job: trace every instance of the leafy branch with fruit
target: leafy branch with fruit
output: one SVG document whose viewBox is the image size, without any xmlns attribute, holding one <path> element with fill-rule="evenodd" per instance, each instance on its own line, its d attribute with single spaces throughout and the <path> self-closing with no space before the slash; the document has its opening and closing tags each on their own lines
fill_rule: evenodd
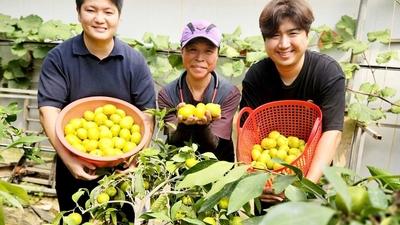
<svg viewBox="0 0 400 225">
<path fill-rule="evenodd" d="M 198 154 L 196 144 L 188 143 L 183 148 L 166 144 L 162 138 L 156 136 L 149 147 L 142 150 L 135 156 L 137 164 L 133 172 L 126 174 L 108 173 L 93 190 L 81 189 L 71 197 L 76 203 L 76 208 L 59 214 L 52 224 L 60 224 L 61 220 L 68 225 L 78 225 L 82 223 L 81 213 L 89 213 L 91 219 L 82 224 L 133 224 L 121 209 L 125 204 L 130 207 L 135 216 L 135 224 L 181 224 L 212 225 L 221 224 L 226 225 L 255 224 L 320 224 L 398 224 L 400 220 L 399 195 L 400 187 L 400 177 L 378 168 L 368 167 L 371 177 L 359 178 L 351 171 L 343 168 L 330 167 L 325 169 L 321 183 L 315 184 L 304 177 L 302 171 L 277 155 L 268 159 L 290 169 L 290 173 L 279 173 L 266 166 L 259 168 L 244 164 L 217 160 L 212 152 Z M 264 216 L 257 216 L 262 211 L 259 198 L 267 182 L 273 189 L 274 193 L 284 193 L 285 198 L 284 202 L 268 209 Z M 302 147 L 302 141 L 294 137 L 287 138 L 274 131 L 258 145 L 266 151 L 277 145 L 281 146 Z M 168 110 L 150 110 L 158 122 L 158 133 L 167 125 L 162 122 Z M 318 216 L 310 212 L 318 212 Z M 78 202 L 84 202 L 83 206 Z"/>
<path fill-rule="evenodd" d="M 47 139 L 47 137 L 40 135 L 34 135 L 26 133 L 23 129 L 17 128 L 14 124 L 21 110 L 16 103 L 11 103 L 6 106 L 0 106 L 0 141 L 8 143 L 0 147 L 0 151 L 2 151 L 13 148 L 17 148 L 23 151 L 23 157 L 37 162 L 41 162 L 41 159 L 39 155 L 40 149 L 37 144 Z M 0 180 L 0 225 L 4 224 L 5 219 L 3 211 L 3 205 L 15 207 L 21 209 L 29 203 L 29 198 L 27 192 L 22 188 L 17 185 L 12 184 L 3 180 Z M 0 160 L 3 160 L 2 156 L 0 154 Z"/>
</svg>

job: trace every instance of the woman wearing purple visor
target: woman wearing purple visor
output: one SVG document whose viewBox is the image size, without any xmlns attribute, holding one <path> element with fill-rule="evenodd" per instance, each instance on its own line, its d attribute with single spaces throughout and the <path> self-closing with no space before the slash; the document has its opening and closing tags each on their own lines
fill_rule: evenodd
<svg viewBox="0 0 400 225">
<path fill-rule="evenodd" d="M 182 146 L 190 142 L 198 144 L 200 153 L 209 152 L 213 152 L 219 160 L 234 161 L 234 154 L 233 143 L 231 138 L 232 130 L 232 122 L 235 111 L 237 110 L 240 99 L 240 93 L 237 87 L 218 76 L 215 70 L 218 58 L 218 51 L 222 37 L 221 33 L 215 25 L 203 20 L 189 22 L 184 28 L 181 37 L 181 51 L 183 63 L 185 70 L 179 78 L 166 85 L 158 94 L 158 100 L 159 108 L 179 109 L 186 104 L 190 104 L 196 106 L 199 102 L 204 104 L 211 103 L 219 104 L 221 108 L 221 116 L 216 117 L 212 117 L 209 111 L 206 111 L 204 116 L 200 118 L 193 116 L 189 116 L 186 118 L 177 115 L 176 111 L 171 112 L 164 118 L 165 122 L 174 123 L 176 128 L 166 127 L 164 132 L 167 136 L 167 143 L 177 146 Z"/>
</svg>

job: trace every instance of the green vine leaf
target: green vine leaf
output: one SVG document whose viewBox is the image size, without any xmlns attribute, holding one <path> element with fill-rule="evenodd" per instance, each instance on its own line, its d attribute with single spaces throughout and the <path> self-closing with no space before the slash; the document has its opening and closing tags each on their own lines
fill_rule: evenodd
<svg viewBox="0 0 400 225">
<path fill-rule="evenodd" d="M 228 45 L 224 44 L 222 44 L 222 45 L 219 52 L 220 55 L 223 55 L 229 58 L 232 58 L 240 56 L 240 53 L 234 48 Z"/>
<path fill-rule="evenodd" d="M 220 66 L 221 71 L 224 76 L 231 77 L 238 77 L 242 75 L 244 71 L 245 67 L 243 60 L 237 60 L 239 61 L 227 62 L 225 63 Z"/>
<path fill-rule="evenodd" d="M 48 52 L 54 47 L 46 46 L 42 46 L 44 47 L 37 47 L 32 50 L 33 57 L 36 59 L 43 59 L 47 56 Z"/>
<path fill-rule="evenodd" d="M 46 22 L 39 28 L 38 34 L 40 39 L 44 41 L 50 41 L 65 40 L 71 37 L 72 37 L 72 33 L 70 31 L 70 26 L 66 24 L 59 20 L 50 20 Z"/>
<path fill-rule="evenodd" d="M 16 44 L 12 46 L 11 51 L 12 54 L 18 56 L 16 57 L 21 57 L 25 56 L 28 52 L 28 50 L 20 43 L 18 44 Z"/>
<path fill-rule="evenodd" d="M 353 54 L 357 55 L 362 53 L 368 49 L 368 45 L 366 43 L 362 43 L 364 42 L 357 40 L 354 39 L 347 41 L 343 43 L 338 46 L 338 49 L 345 51 L 349 50 L 350 49 L 352 50 Z"/>
<path fill-rule="evenodd" d="M 398 100 L 394 103 L 397 105 L 392 105 L 389 111 L 396 114 L 400 114 L 400 106 L 396 106 L 399 105 L 400 105 L 400 100 Z"/>
<path fill-rule="evenodd" d="M 356 20 L 349 16 L 345 15 L 341 17 L 340 21 L 336 24 L 336 28 L 339 30 L 342 30 L 347 34 L 352 37 L 354 37 L 356 26 Z"/>
<path fill-rule="evenodd" d="M 244 41 L 248 43 L 249 47 L 248 50 L 256 52 L 265 52 L 264 50 L 265 48 L 264 41 L 261 35 L 256 35 L 258 36 L 250 36 L 245 38 Z"/>
<path fill-rule="evenodd" d="M 380 96 L 385 97 L 383 98 L 393 97 L 395 96 L 397 91 L 396 90 L 396 89 L 390 87 L 386 87 L 381 90 L 380 91 Z"/>
<path fill-rule="evenodd" d="M 43 22 L 42 18 L 36 15 L 30 15 L 26 17 L 22 17 L 20 18 L 22 19 L 18 20 L 17 25 L 26 35 L 26 36 L 39 33 L 38 32 L 38 28 L 39 29 Z M 27 38 L 30 40 L 33 40 L 31 39 Z"/>
<path fill-rule="evenodd" d="M 11 18 L 11 16 L 5 15 L 0 13 L 0 19 L 1 23 L 0 24 L 0 33 L 2 33 L 6 34 L 6 37 L 10 37 L 13 32 L 15 31 L 15 26 L 13 25 L 16 25 L 18 21 L 17 19 Z"/>
<path fill-rule="evenodd" d="M 378 41 L 384 44 L 386 44 L 390 43 L 390 30 L 388 29 L 384 29 L 386 30 L 372 32 L 368 32 L 367 34 L 368 40 L 369 42 L 373 42 Z"/>
<path fill-rule="evenodd" d="M 346 80 L 347 79 L 351 79 L 352 78 L 354 73 L 360 69 L 360 66 L 357 64 L 346 62 L 341 62 L 340 65 L 345 75 Z"/>
<path fill-rule="evenodd" d="M 154 36 L 152 36 L 150 37 L 152 42 L 157 50 L 169 50 L 169 36 L 161 35 Z"/>
<path fill-rule="evenodd" d="M 372 109 L 365 105 L 358 103 L 354 103 L 349 106 L 348 111 L 348 115 L 351 119 L 367 124 L 380 119 L 385 118 L 385 115 L 383 111 L 379 109 Z"/>
<path fill-rule="evenodd" d="M 389 52 L 379 53 L 376 58 L 376 62 L 379 64 L 383 64 L 388 62 L 392 60 L 399 60 L 399 56 L 397 51 L 387 51 Z"/>
<path fill-rule="evenodd" d="M 265 51 L 258 51 L 256 52 L 248 52 L 246 55 L 246 62 L 253 63 L 257 62 L 267 57 L 267 55 Z"/>
<path fill-rule="evenodd" d="M 371 83 L 367 82 L 362 84 L 361 83 L 359 90 L 360 91 L 364 93 L 370 94 L 373 95 L 378 95 L 380 91 L 380 88 L 378 84 L 374 83 Z M 356 94 L 356 98 L 358 101 L 362 101 L 365 100 L 366 96 L 367 95 L 361 94 Z M 368 102 L 371 102 L 377 100 L 377 97 L 373 96 L 368 96 Z"/>
</svg>

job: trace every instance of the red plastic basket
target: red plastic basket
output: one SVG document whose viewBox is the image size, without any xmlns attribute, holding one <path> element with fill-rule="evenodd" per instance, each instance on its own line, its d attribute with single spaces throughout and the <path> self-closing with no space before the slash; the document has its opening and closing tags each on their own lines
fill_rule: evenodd
<svg viewBox="0 0 400 225">
<path fill-rule="evenodd" d="M 284 100 L 282 101 L 276 101 L 264 104 L 253 110 L 248 107 L 243 108 L 239 113 L 237 124 L 238 130 L 237 153 L 237 158 L 239 162 L 252 163 L 251 152 L 253 145 L 260 143 L 263 138 L 267 136 L 269 132 L 276 130 L 286 136 L 296 136 L 306 141 L 306 146 L 302 154 L 290 164 L 301 169 L 304 174 L 307 174 L 318 142 L 322 131 L 322 112 L 318 106 L 310 102 L 298 100 Z M 292 173 L 290 169 L 284 167 L 273 171 L 283 173 Z M 248 113 L 248 116 L 241 128 L 240 124 L 241 118 Z"/>
</svg>

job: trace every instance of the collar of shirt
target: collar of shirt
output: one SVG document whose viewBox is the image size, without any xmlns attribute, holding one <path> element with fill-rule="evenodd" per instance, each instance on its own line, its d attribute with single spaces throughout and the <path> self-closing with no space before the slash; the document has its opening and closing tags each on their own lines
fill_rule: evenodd
<svg viewBox="0 0 400 225">
<path fill-rule="evenodd" d="M 72 48 L 73 54 L 78 55 L 91 55 L 91 54 L 87 48 L 84 43 L 83 36 L 83 32 L 73 40 Z M 109 56 L 109 57 L 118 56 L 123 57 L 123 46 L 122 48 L 123 42 L 117 38 L 114 37 L 114 46 Z"/>
</svg>

